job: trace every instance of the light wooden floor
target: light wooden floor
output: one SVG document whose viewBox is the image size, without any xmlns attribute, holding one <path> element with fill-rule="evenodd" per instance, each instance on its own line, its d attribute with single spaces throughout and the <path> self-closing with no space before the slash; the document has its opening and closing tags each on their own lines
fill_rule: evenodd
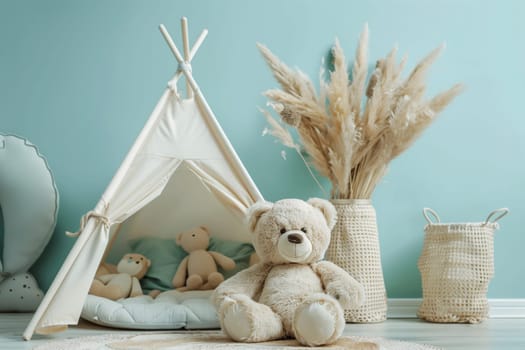
<svg viewBox="0 0 525 350">
<path fill-rule="evenodd" d="M 476 325 L 444 324 L 433 324 L 414 319 L 390 319 L 384 323 L 374 324 L 348 324 L 345 330 L 345 334 L 389 338 L 433 345 L 453 350 L 525 350 L 525 319 L 491 319 Z M 68 331 L 52 336 L 45 337 L 36 335 L 30 342 L 22 341 L 21 335 L 32 314 L 0 314 L 0 350 L 8 350 L 31 349 L 37 345 L 53 340 L 120 332 L 124 332 L 96 326 L 82 322 L 79 327 L 72 327 Z M 139 333 L 136 331 L 129 331 L 129 333 Z"/>
</svg>

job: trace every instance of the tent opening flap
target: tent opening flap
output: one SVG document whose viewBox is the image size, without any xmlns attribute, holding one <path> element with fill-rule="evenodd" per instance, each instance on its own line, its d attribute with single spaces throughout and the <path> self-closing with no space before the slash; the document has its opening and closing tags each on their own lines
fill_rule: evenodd
<svg viewBox="0 0 525 350">
<path fill-rule="evenodd" d="M 154 200 L 122 223 L 108 258 L 108 262 L 115 263 L 125 254 L 131 251 L 130 241 L 139 238 L 146 237 L 175 238 L 178 233 L 202 225 L 207 226 L 212 236 L 227 240 L 233 240 L 250 243 L 251 239 L 247 226 L 242 217 L 223 205 L 194 172 L 190 170 L 188 165 L 184 161 L 174 173 L 161 194 Z"/>
</svg>

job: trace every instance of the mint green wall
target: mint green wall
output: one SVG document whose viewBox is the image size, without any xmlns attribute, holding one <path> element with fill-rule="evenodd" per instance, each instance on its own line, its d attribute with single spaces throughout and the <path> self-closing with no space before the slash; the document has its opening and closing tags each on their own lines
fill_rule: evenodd
<svg viewBox="0 0 525 350">
<path fill-rule="evenodd" d="M 192 42 L 204 26 L 211 31 L 193 63 L 195 76 L 230 140 L 265 197 L 271 201 L 286 197 L 322 196 L 298 158 L 290 151 L 286 161 L 280 157 L 281 146 L 268 136 L 261 136 L 265 123 L 256 107 L 266 105 L 261 92 L 276 85 L 255 47 L 256 42 L 265 43 L 280 57 L 292 66 L 298 66 L 311 76 L 317 76 L 321 58 L 326 55 L 335 37 L 339 38 L 348 57 L 352 57 L 358 36 L 365 22 L 370 23 L 370 65 L 396 44 L 409 55 L 408 68 L 445 40 L 447 47 L 429 75 L 429 93 L 435 93 L 461 80 L 468 88 L 413 147 L 393 163 L 388 174 L 378 187 L 373 198 L 378 216 L 385 279 L 390 297 L 418 297 L 422 293 L 416 263 L 422 246 L 424 221 L 421 212 L 423 206 L 432 206 L 448 221 L 481 221 L 493 209 L 507 205 L 513 212 L 502 221 L 502 228 L 496 235 L 496 275 L 490 287 L 489 296 L 495 298 L 525 297 L 524 258 L 525 236 L 523 220 L 525 216 L 525 117 L 523 113 L 525 70 L 525 1 L 416 0 L 378 1 L 290 1 L 276 0 L 254 1 L 130 1 L 14 1 L 0 0 L 0 130 L 25 136 L 39 146 L 54 171 L 61 198 L 58 226 L 49 246 L 33 271 L 42 285 L 47 288 L 73 243 L 63 232 L 77 229 L 81 215 L 93 207 L 133 142 L 176 67 L 175 62 L 157 30 L 158 23 L 165 23 L 173 34 L 180 34 L 179 18 L 188 16 Z"/>
</svg>

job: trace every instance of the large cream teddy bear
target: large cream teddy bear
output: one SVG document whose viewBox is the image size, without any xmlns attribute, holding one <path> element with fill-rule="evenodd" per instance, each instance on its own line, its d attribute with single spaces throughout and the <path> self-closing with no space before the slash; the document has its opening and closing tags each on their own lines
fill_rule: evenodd
<svg viewBox="0 0 525 350">
<path fill-rule="evenodd" d="M 345 324 L 343 308 L 350 309 L 359 307 L 364 300 L 364 288 L 344 270 L 330 262 L 322 260 L 330 242 L 330 234 L 336 220 L 336 210 L 330 202 L 315 197 L 306 202 L 298 199 L 284 199 L 275 203 L 259 202 L 251 207 L 248 214 L 249 224 L 253 234 L 253 244 L 261 261 L 224 282 L 215 291 L 212 298 L 218 313 L 222 329 L 232 340 L 246 342 L 261 342 L 294 336 L 302 345 L 317 346 L 335 342 L 342 334 Z"/>
<path fill-rule="evenodd" d="M 89 292 L 91 294 L 107 298 L 113 300 L 144 295 L 139 280 L 144 277 L 152 262 L 141 254 L 134 254 L 130 253 L 123 256 L 116 267 L 116 272 L 111 272 L 115 269 L 109 265 L 104 264 L 99 267 L 96 277 L 92 283 Z"/>
<path fill-rule="evenodd" d="M 176 243 L 182 247 L 188 254 L 182 261 L 178 267 L 172 281 L 173 286 L 179 291 L 198 290 L 206 290 L 213 289 L 219 285 L 224 280 L 224 276 L 217 270 L 217 264 L 227 271 L 233 269 L 236 265 L 234 260 L 218 252 L 207 250 L 210 242 L 210 235 L 206 227 L 201 226 L 185 232 L 179 233 L 176 239 Z"/>
</svg>

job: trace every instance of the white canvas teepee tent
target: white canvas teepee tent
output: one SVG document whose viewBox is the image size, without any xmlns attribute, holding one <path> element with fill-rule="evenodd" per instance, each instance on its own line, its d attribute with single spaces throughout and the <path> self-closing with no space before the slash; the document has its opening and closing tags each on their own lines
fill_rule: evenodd
<svg viewBox="0 0 525 350">
<path fill-rule="evenodd" d="M 160 236 L 181 231 L 204 223 L 223 238 L 234 240 L 249 241 L 248 231 L 243 219 L 247 208 L 262 197 L 225 135 L 192 76 L 190 62 L 208 32 L 203 31 L 190 51 L 188 43 L 187 23 L 183 17 L 182 26 L 184 49 L 183 58 L 165 28 L 161 24 L 160 29 L 179 64 L 178 69 L 134 144 L 95 208 L 83 216 L 77 240 L 23 335 L 24 339 L 29 340 L 35 332 L 42 334 L 50 333 L 66 329 L 68 325 L 77 323 L 89 288 L 98 266 L 113 244 L 117 250 L 122 237 L 134 237 L 142 235 Z M 176 82 L 183 74 L 186 78 L 188 98 L 182 98 L 176 90 Z"/>
</svg>

